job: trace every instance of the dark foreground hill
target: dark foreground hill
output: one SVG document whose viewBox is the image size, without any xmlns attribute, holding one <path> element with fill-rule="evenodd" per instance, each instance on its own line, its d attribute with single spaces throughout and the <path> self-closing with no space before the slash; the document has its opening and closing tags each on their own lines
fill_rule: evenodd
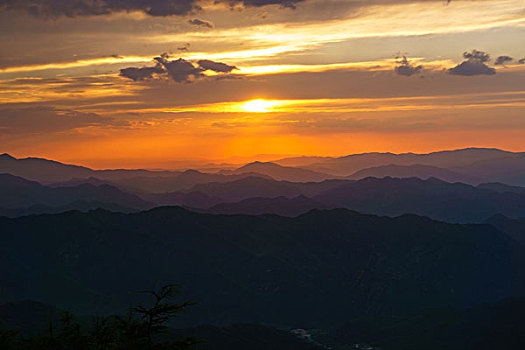
<svg viewBox="0 0 525 350">
<path fill-rule="evenodd" d="M 122 349 L 114 339 L 122 336 L 112 317 L 107 315 L 72 317 L 68 326 L 64 324 L 65 311 L 43 303 L 27 300 L 0 305 L 0 349 L 5 350 L 23 350 L 36 349 L 41 350 L 41 345 L 46 349 L 63 349 L 65 344 L 74 344 L 74 349 Z M 268 350 L 319 350 L 323 348 L 298 338 L 289 331 L 257 324 L 231 324 L 224 326 L 200 325 L 195 327 L 178 329 L 168 327 L 163 331 L 161 340 L 178 340 L 190 337 L 198 340 L 198 347 L 190 346 L 152 347 L 156 349 L 170 349 L 229 350 L 233 349 Z M 51 345 L 53 340 L 56 346 Z M 64 347 L 68 350 L 72 347 Z"/>
<path fill-rule="evenodd" d="M 490 224 L 502 231 L 510 235 L 514 239 L 524 244 L 525 244 L 525 218 L 516 219 L 512 219 L 504 216 L 504 215 L 499 214 L 491 217 L 486 220 L 485 223 Z"/>
<path fill-rule="evenodd" d="M 525 348 L 525 298 L 509 298 L 497 302 L 484 304 L 473 308 L 465 309 L 447 308 L 427 310 L 409 317 L 389 319 L 364 319 L 354 320 L 341 329 L 328 335 L 319 337 L 325 342 L 332 345 L 334 349 L 347 349 L 350 344 L 370 345 L 374 349 L 405 350 L 501 350 L 521 350 Z"/>
<path fill-rule="evenodd" d="M 205 211 L 209 213 L 222 214 L 246 214 L 250 215 L 273 214 L 293 217 L 310 211 L 314 209 L 329 209 L 328 206 L 302 195 L 292 198 L 282 197 L 270 198 L 262 198 L 258 197 L 246 199 L 239 202 L 218 204 L 207 209 Z"/>
<path fill-rule="evenodd" d="M 346 210 L 313 211 L 295 218 L 272 216 L 231 216 L 200 214 L 175 207 L 165 207 L 134 214 L 112 213 L 100 210 L 87 213 L 73 212 L 51 215 L 32 216 L 15 219 L 0 218 L 0 302 L 31 299 L 84 313 L 105 313 L 127 307 L 129 292 L 164 281 L 184 283 L 187 297 L 199 302 L 188 316 L 195 323 L 258 322 L 302 328 L 336 325 L 358 316 L 388 316 L 403 315 L 425 308 L 449 305 L 466 306 L 525 293 L 523 270 L 525 253 L 523 246 L 490 225 L 453 225 L 411 215 L 392 218 L 363 215 Z"/>
</svg>

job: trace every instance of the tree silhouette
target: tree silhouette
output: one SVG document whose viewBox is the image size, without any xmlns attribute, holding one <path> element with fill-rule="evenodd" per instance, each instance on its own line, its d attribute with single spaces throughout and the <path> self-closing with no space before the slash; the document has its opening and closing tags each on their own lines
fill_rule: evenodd
<svg viewBox="0 0 525 350">
<path fill-rule="evenodd" d="M 200 341 L 191 337 L 182 338 L 173 340 L 168 336 L 163 338 L 162 334 L 167 330 L 169 321 L 185 311 L 187 307 L 196 304 L 190 301 L 173 302 L 174 298 L 182 296 L 181 286 L 176 284 L 168 284 L 157 289 L 135 292 L 152 296 L 152 302 L 148 305 L 131 306 L 125 315 L 116 315 L 104 317 L 95 317 L 86 332 L 70 312 L 65 312 L 60 318 L 56 327 L 51 321 L 47 334 L 41 334 L 25 338 L 16 332 L 0 330 L 0 349 L 19 350 L 33 349 L 38 350 L 139 350 L 181 350 L 196 349 Z"/>
</svg>

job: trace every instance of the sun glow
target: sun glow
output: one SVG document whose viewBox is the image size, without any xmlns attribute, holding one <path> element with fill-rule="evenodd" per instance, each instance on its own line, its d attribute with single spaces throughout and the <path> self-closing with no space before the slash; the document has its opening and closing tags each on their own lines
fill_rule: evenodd
<svg viewBox="0 0 525 350">
<path fill-rule="evenodd" d="M 241 109 L 246 112 L 257 113 L 261 113 L 270 112 L 273 107 L 277 106 L 283 102 L 279 101 L 275 101 L 260 99 L 254 99 L 256 100 L 251 100 L 246 102 L 241 105 Z"/>
</svg>

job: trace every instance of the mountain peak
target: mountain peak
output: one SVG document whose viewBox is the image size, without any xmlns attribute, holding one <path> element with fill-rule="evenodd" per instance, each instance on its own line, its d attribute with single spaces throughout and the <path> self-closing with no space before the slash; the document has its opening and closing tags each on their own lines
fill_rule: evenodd
<svg viewBox="0 0 525 350">
<path fill-rule="evenodd" d="M 198 175 L 203 174 L 203 173 L 197 170 L 193 169 L 188 169 L 184 171 L 183 172 L 181 175 Z"/>
<path fill-rule="evenodd" d="M 17 160 L 16 158 L 7 153 L 2 153 L 4 154 L 0 154 L 0 159 L 9 160 Z"/>
<path fill-rule="evenodd" d="M 257 165 L 277 165 L 277 164 L 270 162 L 257 161 L 253 161 L 253 162 L 247 164 L 244 166 Z"/>
</svg>

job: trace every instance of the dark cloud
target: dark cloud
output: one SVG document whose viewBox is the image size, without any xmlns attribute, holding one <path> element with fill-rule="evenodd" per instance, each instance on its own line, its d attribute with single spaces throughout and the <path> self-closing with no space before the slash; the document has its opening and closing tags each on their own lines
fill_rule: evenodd
<svg viewBox="0 0 525 350">
<path fill-rule="evenodd" d="M 132 11 L 139 11 L 152 16 L 161 16 L 184 15 L 200 9 L 195 0 L 90 0 L 0 0 L 0 6 L 9 9 L 24 10 L 37 17 L 52 18 L 65 17 L 93 16 L 110 14 L 115 12 Z"/>
<path fill-rule="evenodd" d="M 474 50 L 470 51 L 472 52 L 465 52 L 463 53 L 463 57 L 466 59 L 470 59 L 477 60 L 483 63 L 491 61 L 490 60 L 490 55 L 482 51 Z"/>
<path fill-rule="evenodd" d="M 131 67 L 120 70 L 120 75 L 127 78 L 131 79 L 134 81 L 140 81 L 152 78 L 154 74 L 161 74 L 165 72 L 163 68 L 159 64 L 154 67 L 145 67 L 141 68 Z"/>
<path fill-rule="evenodd" d="M 22 10 L 36 17 L 47 18 L 91 16 L 105 15 L 117 12 L 126 12 L 139 11 L 151 16 L 162 16 L 187 15 L 195 12 L 201 10 L 197 0 L 0 0 L 0 8 L 4 8 L 10 10 Z M 217 0 L 217 2 L 224 2 L 233 6 L 239 4 L 242 6 L 253 6 L 257 7 L 276 4 L 281 5 L 281 7 L 295 8 L 295 4 L 305 0 Z"/>
<path fill-rule="evenodd" d="M 92 126 L 110 125 L 114 124 L 114 120 L 110 118 L 101 116 L 95 113 L 87 113 L 70 110 L 62 110 L 45 106 L 17 108 L 0 109 L 0 134 L 25 134 L 57 132 Z"/>
<path fill-rule="evenodd" d="M 230 5 L 241 4 L 244 6 L 251 7 L 260 7 L 270 5 L 279 5 L 282 7 L 295 9 L 297 3 L 304 1 L 305 0 L 229 0 Z"/>
<path fill-rule="evenodd" d="M 162 66 L 169 77 L 173 80 L 180 83 L 185 82 L 190 82 L 203 76 L 202 72 L 204 71 L 202 68 L 196 67 L 190 62 L 181 58 L 174 60 L 169 61 L 169 55 L 164 54 L 159 57 L 156 57 L 155 60 Z"/>
<path fill-rule="evenodd" d="M 205 70 L 211 70 L 216 72 L 225 73 L 229 73 L 233 70 L 238 68 L 237 67 L 225 64 L 225 63 L 210 61 L 212 60 L 200 60 L 197 62 L 200 67 Z"/>
<path fill-rule="evenodd" d="M 213 28 L 213 24 L 210 22 L 203 20 L 201 20 L 196 18 L 194 19 L 190 19 L 188 22 L 193 25 L 203 27 L 209 28 Z"/>
<path fill-rule="evenodd" d="M 523 58 L 519 60 L 518 63 L 521 64 L 525 64 L 525 58 Z"/>
<path fill-rule="evenodd" d="M 498 56 L 494 64 L 497 65 L 503 65 L 512 61 L 513 61 L 513 58 L 509 56 Z"/>
<path fill-rule="evenodd" d="M 168 54 L 162 54 L 161 56 L 153 58 L 156 63 L 155 67 L 145 67 L 141 68 L 131 67 L 120 70 L 120 75 L 135 81 L 139 81 L 154 78 L 155 75 L 160 76 L 164 75 L 179 83 L 186 83 L 194 81 L 205 76 L 203 72 L 207 70 L 211 70 L 220 73 L 229 73 L 233 70 L 238 68 L 234 66 L 228 65 L 224 63 L 207 60 L 201 60 L 197 62 L 198 66 L 195 65 L 191 62 L 181 58 L 174 60 L 170 60 Z"/>
<path fill-rule="evenodd" d="M 178 49 L 176 50 L 183 51 L 189 51 L 190 45 L 190 43 L 185 43 L 181 46 L 176 48 Z"/>
<path fill-rule="evenodd" d="M 399 65 L 395 67 L 395 72 L 400 75 L 407 76 L 411 76 L 415 74 L 418 74 L 423 69 L 423 65 L 416 66 L 412 65 L 404 55 L 402 59 L 402 60 L 398 62 Z"/>
<path fill-rule="evenodd" d="M 455 75 L 471 76 L 478 75 L 494 75 L 496 72 L 494 68 L 489 67 L 486 63 L 490 61 L 490 55 L 478 50 L 474 50 L 470 52 L 465 52 L 463 55 L 466 60 L 460 64 L 448 70 L 449 73 Z"/>
</svg>

